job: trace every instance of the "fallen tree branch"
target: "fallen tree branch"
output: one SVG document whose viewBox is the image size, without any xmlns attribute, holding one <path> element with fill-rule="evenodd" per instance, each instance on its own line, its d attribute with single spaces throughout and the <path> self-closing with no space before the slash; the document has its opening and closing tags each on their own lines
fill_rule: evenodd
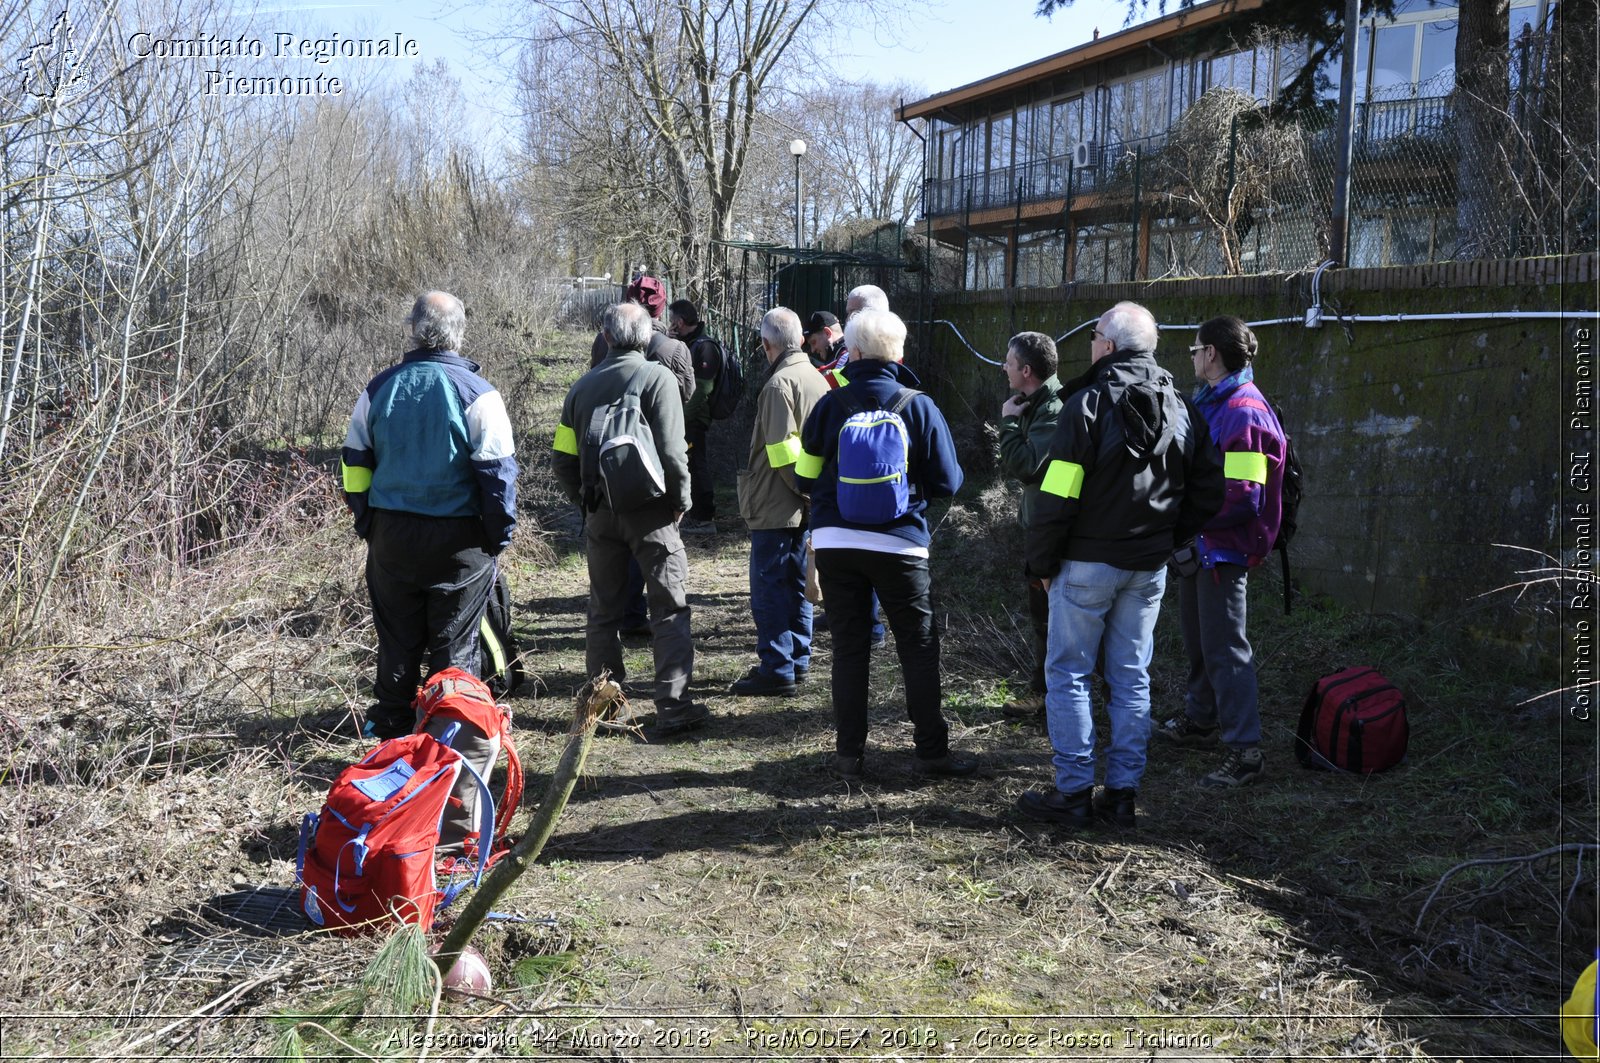
<svg viewBox="0 0 1600 1063">
<path fill-rule="evenodd" d="M 451 929 L 433 958 L 441 974 L 447 974 L 500 898 L 538 856 L 548 841 L 582 771 L 599 719 L 614 705 L 625 702 L 621 687 L 603 672 L 580 692 L 567 742 L 526 835 L 496 863 Z"/>
<path fill-rule="evenodd" d="M 1581 853 L 1600 849 L 1600 845 L 1589 843 L 1570 843 L 1548 848 L 1537 853 L 1495 858 L 1481 858 L 1460 863 L 1448 870 L 1438 881 L 1421 908 L 1414 924 L 1414 930 L 1419 931 L 1429 908 L 1449 879 L 1458 872 L 1470 867 L 1496 865 L 1510 863 L 1530 863 L 1554 855 L 1569 852 Z"/>
</svg>

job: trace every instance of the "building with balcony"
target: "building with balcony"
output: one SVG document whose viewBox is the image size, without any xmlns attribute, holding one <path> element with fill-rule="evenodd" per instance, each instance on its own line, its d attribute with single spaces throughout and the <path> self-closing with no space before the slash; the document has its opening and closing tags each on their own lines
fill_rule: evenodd
<svg viewBox="0 0 1600 1063">
<path fill-rule="evenodd" d="M 927 142 L 922 228 L 934 239 L 961 249 L 964 288 L 985 289 L 1304 269 L 1326 257 L 1332 198 L 1339 68 L 1327 68 L 1321 105 L 1289 115 L 1276 113 L 1279 92 L 1305 64 L 1306 44 L 1265 35 L 1252 18 L 1262 0 L 1213 0 L 904 106 L 898 117 L 923 123 Z M 1459 239 L 1454 183 L 1458 156 L 1451 121 L 1457 10 L 1452 0 L 1399 0 L 1393 19 L 1366 19 L 1359 29 L 1349 266 L 1413 263 L 1451 257 Z M 1538 34 L 1552 6 L 1545 0 L 1512 0 L 1510 79 L 1527 81 Z"/>
</svg>

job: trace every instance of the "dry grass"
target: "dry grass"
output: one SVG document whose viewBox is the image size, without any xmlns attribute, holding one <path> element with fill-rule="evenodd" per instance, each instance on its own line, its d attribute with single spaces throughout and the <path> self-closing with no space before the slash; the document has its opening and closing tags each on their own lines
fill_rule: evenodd
<svg viewBox="0 0 1600 1063">
<path fill-rule="evenodd" d="M 1271 781 L 1253 792 L 1204 796 L 1192 784 L 1207 762 L 1194 755 L 1152 757 L 1136 836 L 1064 837 L 1013 815 L 1015 795 L 1049 780 L 1048 743 L 1037 729 L 1005 722 L 993 707 L 1027 666 L 1003 487 L 951 510 L 937 543 L 949 713 L 958 746 L 982 753 L 985 768 L 970 784 L 917 781 L 891 655 L 876 657 L 868 783 L 849 787 L 830 776 L 829 640 L 820 638 L 812 683 L 789 702 L 721 696 L 754 658 L 745 594 L 747 543 L 733 531 L 690 546 L 699 694 L 713 704 L 714 724 L 687 741 L 655 746 L 625 735 L 603 735 L 541 864 L 518 882 L 504 908 L 533 922 L 491 924 L 478 939 L 498 982 L 492 998 L 445 1003 L 436 1033 L 498 1037 L 499 1055 L 816 1057 L 1149 1057 L 1155 1049 L 1269 1058 L 1468 1058 L 1555 1051 L 1549 1013 L 1595 927 L 1592 859 L 1462 871 L 1438 893 L 1420 929 L 1412 925 L 1441 876 L 1463 858 L 1539 851 L 1563 823 L 1594 816 L 1593 749 L 1507 710 L 1521 698 L 1513 669 L 1475 666 L 1399 624 L 1307 608 L 1282 622 L 1269 579 L 1255 589 Z M 289 1015 L 339 1008 L 379 944 L 307 933 L 255 934 L 227 915 L 230 899 L 255 886 L 290 887 L 300 816 L 316 808 L 334 773 L 364 750 L 349 724 L 372 662 L 360 553 L 328 487 L 319 505 L 286 508 L 248 548 L 216 559 L 162 596 L 114 596 L 116 610 L 4 665 L 6 762 L 0 895 L 10 912 L 0 964 L 6 1056 L 122 1059 L 136 1053 L 234 1059 L 270 1049 Z M 520 632 L 538 682 L 513 703 L 532 795 L 564 742 L 572 695 L 582 683 L 583 568 L 566 515 L 537 471 L 548 428 L 522 430 L 537 515 L 509 561 Z M 1315 775 L 1293 768 L 1289 742 L 1300 691 L 1315 674 L 1357 657 L 1386 669 L 1413 692 L 1415 740 L 1409 765 L 1369 781 Z M 410 1059 L 425 1015 L 363 1016 L 350 1036 Z M 1158 715 L 1176 703 L 1181 668 L 1170 617 L 1162 622 L 1155 680 Z M 626 660 L 635 682 L 648 674 L 648 648 L 630 644 Z M 429 1058 L 474 1058 L 474 1047 Z"/>
</svg>

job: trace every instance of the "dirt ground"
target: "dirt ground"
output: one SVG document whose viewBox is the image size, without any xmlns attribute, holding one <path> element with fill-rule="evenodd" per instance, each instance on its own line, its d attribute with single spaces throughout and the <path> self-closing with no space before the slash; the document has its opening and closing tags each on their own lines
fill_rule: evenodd
<svg viewBox="0 0 1600 1063">
<path fill-rule="evenodd" d="M 726 687 L 755 661 L 747 582 L 748 543 L 734 519 L 688 544 L 697 662 L 692 692 L 714 712 L 706 729 L 667 744 L 602 734 L 550 845 L 478 938 L 496 982 L 485 997 L 444 1002 L 440 1015 L 368 1013 L 340 1035 L 374 1058 L 1054 1058 L 1557 1058 L 1554 1012 L 1574 970 L 1565 942 L 1593 941 L 1593 870 L 1537 859 L 1446 875 L 1473 857 L 1536 854 L 1594 817 L 1593 748 L 1537 716 L 1517 715 L 1513 668 L 1490 684 L 1466 662 L 1429 652 L 1414 626 L 1349 620 L 1311 606 L 1275 627 L 1273 585 L 1255 588 L 1269 777 L 1259 788 L 1221 794 L 1196 788 L 1207 754 L 1153 752 L 1134 833 L 1072 836 L 1018 817 L 1017 794 L 1052 778 L 1043 727 L 1006 720 L 997 707 L 1020 676 L 1022 614 L 1003 586 L 987 603 L 969 578 L 998 534 L 980 499 L 946 517 L 935 549 L 945 646 L 945 707 L 954 746 L 983 758 L 973 780 L 916 779 L 893 642 L 874 656 L 867 780 L 852 786 L 831 774 L 830 636 L 818 636 L 811 678 L 796 698 L 731 698 Z M 259 563 L 200 576 L 119 616 L 108 646 L 88 634 L 5 674 L 38 680 L 0 719 L 9 739 L 0 894 L 10 916 L 0 968 L 0 1058 L 270 1058 L 284 1028 L 345 1009 L 378 942 L 313 935 L 293 912 L 296 834 L 338 770 L 367 750 L 351 725 L 372 656 L 359 553 L 338 515 L 305 517 L 289 536 L 259 545 Z M 507 563 L 531 685 L 511 701 L 532 806 L 558 756 L 582 674 L 586 573 L 571 511 L 546 494 Z M 1295 767 L 1290 745 L 1302 690 L 1333 655 L 1350 653 L 1394 670 L 1414 696 L 1414 747 L 1406 767 L 1368 780 L 1315 775 Z M 1157 635 L 1156 715 L 1177 707 L 1182 667 L 1169 608 Z M 636 706 L 648 713 L 649 647 L 626 644 Z M 324 1040 L 325 1058 L 361 1058 Z"/>
</svg>

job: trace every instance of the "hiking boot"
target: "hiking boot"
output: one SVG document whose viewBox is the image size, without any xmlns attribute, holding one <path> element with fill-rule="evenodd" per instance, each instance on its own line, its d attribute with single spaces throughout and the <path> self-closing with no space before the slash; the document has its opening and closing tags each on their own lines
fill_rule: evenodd
<svg viewBox="0 0 1600 1063">
<path fill-rule="evenodd" d="M 1264 756 L 1258 746 L 1240 750 L 1231 750 L 1221 767 L 1202 778 L 1199 785 L 1206 788 L 1235 788 L 1253 784 L 1264 775 Z"/>
<path fill-rule="evenodd" d="M 680 534 L 698 536 L 718 534 L 718 527 L 711 521 L 686 518 L 679 525 Z"/>
<path fill-rule="evenodd" d="M 1094 788 L 1092 786 L 1068 795 L 1057 790 L 1043 791 L 1026 791 L 1020 795 L 1016 803 L 1017 810 L 1028 818 L 1074 829 L 1085 830 L 1093 827 L 1095 818 L 1092 799 Z"/>
<path fill-rule="evenodd" d="M 798 692 L 795 682 L 763 671 L 758 667 L 752 667 L 745 676 L 731 684 L 730 692 L 737 696 L 795 696 Z"/>
<path fill-rule="evenodd" d="M 862 755 L 836 754 L 834 761 L 834 773 L 842 779 L 852 782 L 858 782 L 862 780 L 864 772 Z"/>
<path fill-rule="evenodd" d="M 796 666 L 794 669 L 794 682 L 797 684 L 802 684 L 807 682 L 809 678 L 809 668 Z"/>
<path fill-rule="evenodd" d="M 651 739 L 664 739 L 702 728 L 710 717 L 709 709 L 703 704 L 693 703 L 676 710 L 668 711 L 657 710 L 653 727 L 647 733 Z"/>
<path fill-rule="evenodd" d="M 1031 719 L 1044 716 L 1046 712 L 1045 694 L 1030 692 L 1007 701 L 1001 707 L 1001 711 L 1004 716 L 1014 719 Z"/>
<path fill-rule="evenodd" d="M 964 753 L 951 752 L 940 758 L 915 758 L 913 764 L 914 773 L 925 776 L 957 778 L 972 776 L 977 770 L 979 762 L 976 756 Z"/>
<path fill-rule="evenodd" d="M 408 709 L 394 713 L 387 712 L 382 706 L 374 705 L 367 710 L 361 733 L 362 738 L 379 741 L 385 741 L 406 736 L 415 731 L 415 715 Z"/>
<path fill-rule="evenodd" d="M 1216 727 L 1202 727 L 1183 711 L 1154 728 L 1152 733 L 1154 738 L 1166 744 L 1187 748 L 1206 748 L 1216 744 L 1218 736 Z"/>
<path fill-rule="evenodd" d="M 1097 818 L 1104 823 L 1119 829 L 1134 829 L 1136 825 L 1135 818 L 1136 789 L 1132 788 L 1113 788 L 1105 787 L 1094 803 L 1094 811 Z"/>
</svg>

